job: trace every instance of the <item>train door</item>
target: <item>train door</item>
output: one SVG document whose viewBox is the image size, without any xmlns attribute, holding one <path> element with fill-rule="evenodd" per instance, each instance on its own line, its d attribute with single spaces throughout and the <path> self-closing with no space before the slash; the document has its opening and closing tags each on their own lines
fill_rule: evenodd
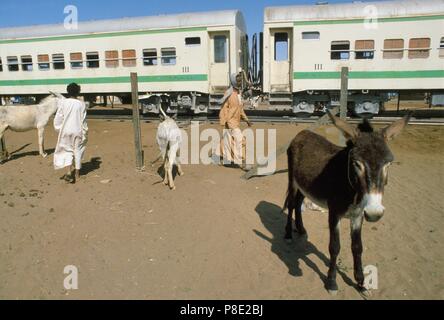
<svg viewBox="0 0 444 320">
<path fill-rule="evenodd" d="M 229 32 L 210 32 L 210 69 L 209 71 L 210 75 L 209 79 L 211 92 L 216 93 L 224 92 L 229 85 L 230 59 L 230 49 Z"/>
<path fill-rule="evenodd" d="M 270 54 L 270 86 L 271 92 L 291 92 L 292 87 L 291 70 L 292 66 L 291 62 L 292 52 L 292 29 L 271 29 L 270 32 Z"/>
</svg>

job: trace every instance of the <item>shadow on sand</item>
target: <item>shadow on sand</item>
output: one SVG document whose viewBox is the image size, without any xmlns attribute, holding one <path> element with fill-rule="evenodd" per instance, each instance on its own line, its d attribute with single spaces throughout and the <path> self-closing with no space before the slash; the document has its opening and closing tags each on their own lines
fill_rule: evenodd
<svg viewBox="0 0 444 320">
<path fill-rule="evenodd" d="M 15 150 L 10 153 L 10 157 L 7 159 L 2 159 L 1 163 L 6 163 L 10 161 L 19 159 L 24 157 L 31 156 L 40 156 L 39 151 L 28 151 L 20 153 L 18 153 L 30 145 L 32 143 L 28 143 Z M 54 153 L 55 149 L 53 148 L 51 149 L 45 149 L 45 153 L 46 152 L 48 156 Z"/>
<path fill-rule="evenodd" d="M 263 234 L 257 230 L 253 230 L 259 237 L 267 241 L 271 244 L 271 251 L 278 256 L 280 260 L 284 262 L 292 276 L 299 277 L 303 275 L 300 266 L 300 261 L 302 261 L 319 276 L 320 280 L 325 284 L 327 277 L 309 257 L 311 255 L 315 255 L 323 262 L 325 267 L 328 268 L 329 262 L 329 258 L 323 253 L 317 249 L 315 245 L 310 242 L 305 236 L 300 236 L 296 233 L 293 234 L 293 242 L 287 243 L 284 239 L 284 232 L 287 219 L 287 215 L 283 212 L 281 207 L 265 201 L 261 201 L 255 209 L 266 229 L 272 234 L 271 238 Z M 344 282 L 348 285 L 356 288 L 354 282 L 345 274 L 338 269 L 338 274 L 343 278 Z M 328 231 L 324 236 L 328 237 Z M 311 230 L 307 230 L 309 234 Z"/>
<path fill-rule="evenodd" d="M 90 160 L 90 161 L 82 163 L 82 166 L 80 172 L 81 175 L 86 175 L 100 168 L 102 162 L 101 157 L 92 157 Z"/>
</svg>

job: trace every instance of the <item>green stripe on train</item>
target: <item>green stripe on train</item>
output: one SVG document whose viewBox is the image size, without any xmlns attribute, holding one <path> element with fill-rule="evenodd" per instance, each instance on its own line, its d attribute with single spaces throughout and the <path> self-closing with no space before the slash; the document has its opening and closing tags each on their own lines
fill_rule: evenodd
<svg viewBox="0 0 444 320">
<path fill-rule="evenodd" d="M 21 86 L 44 85 L 63 85 L 75 82 L 79 84 L 101 84 L 124 83 L 130 83 L 130 77 L 105 77 L 83 78 L 71 78 L 49 79 L 16 80 L 0 80 L 0 86 Z M 146 82 L 173 82 L 196 81 L 208 81 L 208 74 L 190 74 L 188 75 L 167 75 L 145 76 L 139 76 L 137 80 L 141 83 Z"/>
<path fill-rule="evenodd" d="M 89 38 L 102 38 L 124 36 L 142 35 L 149 34 L 181 32 L 205 31 L 208 29 L 205 27 L 193 27 L 191 28 L 184 28 L 166 29 L 150 30 L 130 31 L 103 33 L 88 34 L 80 35 L 54 36 L 35 38 L 23 39 L 18 39 L 0 40 L 0 44 L 22 43 L 33 42 L 51 41 L 66 40 L 73 40 Z"/>
<path fill-rule="evenodd" d="M 431 16 L 422 16 L 402 17 L 380 18 L 372 20 L 368 19 L 352 19 L 330 20 L 323 20 L 301 21 L 295 21 L 294 24 L 295 26 L 302 25 L 314 25 L 337 24 L 349 24 L 369 22 L 379 22 L 383 23 L 390 22 L 403 22 L 414 21 L 435 20 L 439 20 L 444 19 L 444 15 L 433 15 Z"/>
<path fill-rule="evenodd" d="M 375 79 L 398 78 L 444 78 L 444 70 L 422 70 L 418 71 L 349 71 L 349 79 Z M 340 79 L 340 72 L 294 72 L 293 79 L 297 80 L 316 79 Z"/>
</svg>

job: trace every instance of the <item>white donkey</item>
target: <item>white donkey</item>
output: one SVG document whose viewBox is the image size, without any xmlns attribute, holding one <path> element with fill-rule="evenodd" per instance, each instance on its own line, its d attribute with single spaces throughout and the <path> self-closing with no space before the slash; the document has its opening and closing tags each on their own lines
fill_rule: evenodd
<svg viewBox="0 0 444 320">
<path fill-rule="evenodd" d="M 37 105 L 12 105 L 0 106 L 0 140 L 2 139 L 4 132 L 8 129 L 17 132 L 25 132 L 33 129 L 37 129 L 38 133 L 39 153 L 42 157 L 46 157 L 48 155 L 44 151 L 44 129 L 52 115 L 57 111 L 59 99 L 65 99 L 61 94 L 51 92 L 51 95 L 45 98 Z M 5 146 L 4 147 L 4 153 L 6 158 L 10 158 Z"/>
<path fill-rule="evenodd" d="M 175 188 L 172 171 L 174 164 L 177 164 L 178 173 L 181 177 L 184 174 L 181 167 L 179 157 L 179 153 L 182 140 L 181 132 L 174 119 L 166 115 L 164 111 L 160 107 L 160 110 L 164 118 L 164 120 L 159 124 L 156 137 L 158 145 L 160 149 L 160 155 L 153 163 L 157 161 L 161 156 L 164 160 L 163 166 L 164 168 L 164 184 L 169 185 L 170 189 L 174 190 Z"/>
</svg>

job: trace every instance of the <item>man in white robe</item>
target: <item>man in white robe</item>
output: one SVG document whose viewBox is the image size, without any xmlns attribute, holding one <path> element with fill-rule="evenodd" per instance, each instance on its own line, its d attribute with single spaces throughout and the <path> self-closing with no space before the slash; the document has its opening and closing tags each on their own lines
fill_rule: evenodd
<svg viewBox="0 0 444 320">
<path fill-rule="evenodd" d="M 68 99 L 61 99 L 54 120 L 54 129 L 59 132 L 57 144 L 54 155 L 54 166 L 55 170 L 69 167 L 69 171 L 63 178 L 68 182 L 75 183 L 80 175 L 81 163 L 86 146 L 87 140 L 88 127 L 86 121 L 86 106 L 84 102 L 77 99 L 80 93 L 80 86 L 72 82 L 67 88 L 68 94 Z"/>
</svg>

